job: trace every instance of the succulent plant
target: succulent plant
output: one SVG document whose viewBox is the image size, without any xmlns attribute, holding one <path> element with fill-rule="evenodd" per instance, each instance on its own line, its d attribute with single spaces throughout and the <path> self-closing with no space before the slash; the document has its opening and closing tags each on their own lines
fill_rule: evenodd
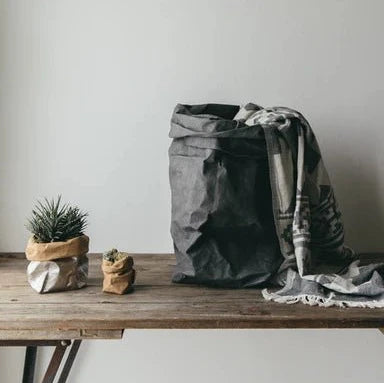
<svg viewBox="0 0 384 383">
<path fill-rule="evenodd" d="M 103 259 L 105 260 L 113 263 L 120 260 L 128 257 L 128 253 L 120 252 L 116 249 L 112 249 L 103 253 Z"/>
<path fill-rule="evenodd" d="M 35 240 L 40 243 L 44 243 L 64 241 L 83 235 L 84 230 L 87 225 L 87 221 L 88 213 L 81 211 L 78 207 L 67 204 L 62 204 L 60 195 L 55 199 L 48 200 L 46 197 L 43 201 L 38 201 L 32 211 L 32 215 L 30 219 L 28 219 L 26 227 L 33 235 Z"/>
</svg>

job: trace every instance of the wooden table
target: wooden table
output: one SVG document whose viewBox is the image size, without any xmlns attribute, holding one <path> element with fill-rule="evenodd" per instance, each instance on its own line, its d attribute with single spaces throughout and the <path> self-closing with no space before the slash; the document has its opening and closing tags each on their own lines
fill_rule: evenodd
<svg viewBox="0 0 384 383">
<path fill-rule="evenodd" d="M 146 329 L 229 328 L 249 329 L 264 328 L 384 328 L 384 309 L 338 308 L 327 308 L 313 307 L 301 304 L 290 305 L 268 302 L 263 299 L 259 289 L 242 289 L 236 290 L 209 288 L 203 286 L 174 284 L 170 282 L 172 270 L 175 260 L 173 255 L 138 254 L 134 255 L 135 267 L 137 271 L 136 287 L 134 293 L 122 296 L 106 294 L 101 292 L 102 279 L 100 255 L 90 254 L 89 284 L 86 288 L 71 292 L 64 292 L 39 295 L 31 289 L 26 280 L 27 261 L 22 254 L 3 254 L 0 258 L 0 346 L 27 345 L 23 382 L 33 382 L 37 346 L 52 346 L 56 347 L 42 383 L 53 382 L 68 346 L 72 344 L 58 382 L 65 383 L 81 342 L 85 339 L 121 339 L 125 329 L 137 328 Z M 383 255 L 371 255 L 364 258 L 367 262 L 383 260 Z"/>
</svg>

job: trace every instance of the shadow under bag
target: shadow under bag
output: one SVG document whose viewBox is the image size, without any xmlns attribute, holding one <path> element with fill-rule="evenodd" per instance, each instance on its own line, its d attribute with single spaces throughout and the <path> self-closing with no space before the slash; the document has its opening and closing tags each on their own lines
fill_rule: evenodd
<svg viewBox="0 0 384 383">
<path fill-rule="evenodd" d="M 212 104 L 204 105 L 177 105 L 172 116 L 170 136 L 173 140 L 169 150 L 170 166 L 169 170 L 172 196 L 172 215 L 171 230 L 177 262 L 173 276 L 173 282 L 196 283 L 224 287 L 249 287 L 264 284 L 276 273 L 283 260 L 280 250 L 273 217 L 271 188 L 269 176 L 268 158 L 264 132 L 260 125 L 248 126 L 233 119 L 239 110 L 238 106 Z"/>
</svg>

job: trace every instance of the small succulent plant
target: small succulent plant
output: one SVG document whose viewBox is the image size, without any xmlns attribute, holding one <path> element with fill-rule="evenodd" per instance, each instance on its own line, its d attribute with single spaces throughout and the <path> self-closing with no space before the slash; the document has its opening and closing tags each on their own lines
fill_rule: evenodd
<svg viewBox="0 0 384 383">
<path fill-rule="evenodd" d="M 28 219 L 26 227 L 33 235 L 35 240 L 40 243 L 44 243 L 64 241 L 83 235 L 87 222 L 88 213 L 81 211 L 78 207 L 67 204 L 62 204 L 60 195 L 55 199 L 48 200 L 46 197 L 43 201 L 38 201 L 32 211 L 32 215 L 30 219 Z"/>
<path fill-rule="evenodd" d="M 129 256 L 127 255 L 129 254 L 120 252 L 118 250 L 113 248 L 113 249 L 110 250 L 103 253 L 103 259 L 105 260 L 113 263 L 120 260 L 125 258 Z"/>
</svg>

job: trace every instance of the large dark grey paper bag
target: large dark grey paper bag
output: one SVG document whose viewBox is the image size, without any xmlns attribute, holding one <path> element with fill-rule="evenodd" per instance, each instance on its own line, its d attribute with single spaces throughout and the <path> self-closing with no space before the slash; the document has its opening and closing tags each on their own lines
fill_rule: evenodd
<svg viewBox="0 0 384 383">
<path fill-rule="evenodd" d="M 277 271 L 282 260 L 273 220 L 271 189 L 269 179 L 268 160 L 263 130 L 259 125 L 249 126 L 233 119 L 240 106 L 212 104 L 205 105 L 177 105 L 172 116 L 170 135 L 173 140 L 169 149 L 170 167 L 170 179 L 172 198 L 172 212 L 171 231 L 177 263 L 173 276 L 173 282 L 198 283 L 224 287 L 250 287 L 265 283 Z"/>
</svg>

